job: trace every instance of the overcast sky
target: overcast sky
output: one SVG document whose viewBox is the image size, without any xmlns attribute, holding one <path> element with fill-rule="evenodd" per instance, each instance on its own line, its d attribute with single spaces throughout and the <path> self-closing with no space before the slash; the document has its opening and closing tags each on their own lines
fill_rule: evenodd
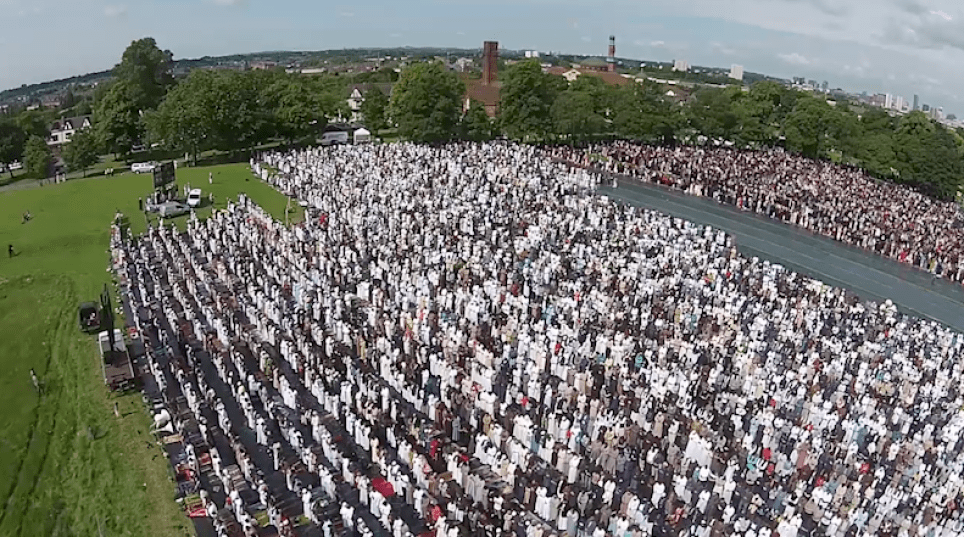
<svg viewBox="0 0 964 537">
<path fill-rule="evenodd" d="M 849 90 L 894 93 L 912 101 L 915 92 L 923 103 L 944 107 L 946 113 L 964 110 L 958 89 L 964 81 L 964 3 L 960 0 L 743 0 L 454 0 L 386 2 L 310 0 L 109 0 L 0 0 L 0 89 L 107 69 L 117 62 L 124 48 L 134 39 L 150 35 L 179 59 L 271 50 L 305 50 L 412 45 L 478 48 L 485 39 L 497 40 L 503 48 L 605 55 L 609 33 L 617 36 L 617 56 L 648 60 L 686 60 L 691 64 L 726 67 L 736 62 L 750 71 L 782 77 L 803 76 Z"/>
</svg>

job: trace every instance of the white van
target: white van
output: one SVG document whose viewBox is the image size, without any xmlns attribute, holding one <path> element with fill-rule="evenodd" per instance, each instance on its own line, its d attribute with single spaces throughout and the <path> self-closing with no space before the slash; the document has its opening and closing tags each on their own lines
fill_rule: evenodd
<svg viewBox="0 0 964 537">
<path fill-rule="evenodd" d="M 341 131 L 324 132 L 320 144 L 324 146 L 348 144 L 349 140 L 349 133 Z"/>
<path fill-rule="evenodd" d="M 135 173 L 139 174 L 142 173 L 149 173 L 153 171 L 156 166 L 156 162 L 143 162 L 141 163 L 135 163 L 131 166 L 131 170 Z"/>
</svg>

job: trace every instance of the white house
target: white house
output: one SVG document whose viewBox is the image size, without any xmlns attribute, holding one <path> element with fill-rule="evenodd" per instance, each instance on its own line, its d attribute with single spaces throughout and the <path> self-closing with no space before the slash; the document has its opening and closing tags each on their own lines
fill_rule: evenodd
<svg viewBox="0 0 964 537">
<path fill-rule="evenodd" d="M 365 95 L 373 88 L 376 88 L 384 94 L 386 98 L 390 98 L 393 85 L 385 83 L 377 83 L 375 84 L 358 84 L 351 87 L 349 96 L 347 102 L 351 111 L 350 122 L 355 123 L 359 122 L 363 119 L 361 113 L 361 106 L 365 99 Z"/>
<path fill-rule="evenodd" d="M 91 127 L 91 115 L 71 118 L 62 118 L 52 124 L 47 142 L 50 147 L 58 147 L 69 142 L 75 132 Z"/>
</svg>

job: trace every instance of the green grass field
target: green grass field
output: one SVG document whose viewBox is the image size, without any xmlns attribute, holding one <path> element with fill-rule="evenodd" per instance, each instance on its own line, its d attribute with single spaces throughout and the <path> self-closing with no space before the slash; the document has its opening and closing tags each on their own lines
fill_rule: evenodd
<svg viewBox="0 0 964 537">
<path fill-rule="evenodd" d="M 115 395 L 105 389 L 93 336 L 82 335 L 77 326 L 76 307 L 81 301 L 94 300 L 111 275 L 107 272 L 109 225 L 116 210 L 129 214 L 134 233 L 145 230 L 145 217 L 138 212 L 138 199 L 151 193 L 151 175 L 126 174 L 110 177 L 97 177 L 0 194 L 0 345 L 0 536 L 134 536 L 157 537 L 193 535 L 192 526 L 174 501 L 175 490 L 163 452 L 148 433 L 149 421 L 139 394 Z M 283 218 L 287 198 L 253 177 L 244 164 L 178 169 L 178 181 L 215 193 L 217 209 L 243 191 L 278 218 Z M 28 371 L 35 368 L 46 388 L 42 397 L 35 392 Z M 29 209 L 33 220 L 21 224 L 21 215 Z M 16 254 L 12 259 L 6 256 L 7 244 L 13 244 Z M 123 417 L 114 417 L 113 403 L 117 402 Z M 301 218 L 300 208 L 294 204 L 294 222 Z M 198 211 L 201 217 L 211 214 L 211 206 Z M 215 173 L 214 185 L 208 185 L 208 172 Z"/>
</svg>

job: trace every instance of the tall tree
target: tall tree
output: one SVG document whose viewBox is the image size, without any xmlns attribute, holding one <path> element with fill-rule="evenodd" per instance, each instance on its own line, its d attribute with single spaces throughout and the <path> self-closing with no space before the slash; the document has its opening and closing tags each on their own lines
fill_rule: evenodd
<svg viewBox="0 0 964 537">
<path fill-rule="evenodd" d="M 476 142 L 482 142 L 492 140 L 495 136 L 495 127 L 492 120 L 488 116 L 482 103 L 471 99 L 468 109 L 462 118 L 460 131 L 463 139 Z"/>
<path fill-rule="evenodd" d="M 117 80 L 128 83 L 130 87 L 130 93 L 138 110 L 147 110 L 156 108 L 168 90 L 175 82 L 170 70 L 173 59 L 171 51 L 159 49 L 154 38 L 148 37 L 132 42 L 123 53 L 120 63 L 115 66 L 114 73 Z"/>
<path fill-rule="evenodd" d="M 829 120 L 832 110 L 825 100 L 808 96 L 798 100 L 794 109 L 786 119 L 785 132 L 787 148 L 810 158 L 819 158 L 824 156 L 827 149 L 830 130 Z"/>
<path fill-rule="evenodd" d="M 389 102 L 387 96 L 376 86 L 372 86 L 364 96 L 364 100 L 361 106 L 361 112 L 366 125 L 370 131 L 374 134 L 387 127 L 386 113 Z"/>
<path fill-rule="evenodd" d="M 314 91 L 309 81 L 302 76 L 280 73 L 265 91 L 265 100 L 269 107 L 269 111 L 276 135 L 290 142 L 301 140 L 321 132 L 327 124 L 327 120 L 322 97 Z"/>
<path fill-rule="evenodd" d="M 555 133 L 559 135 L 573 143 L 578 143 L 602 132 L 606 126 L 605 118 L 595 110 L 594 102 L 590 92 L 570 89 L 561 93 L 555 100 L 551 108 L 551 113 L 553 120 Z"/>
<path fill-rule="evenodd" d="M 696 92 L 693 99 L 687 108 L 687 118 L 690 126 L 708 138 L 715 140 L 732 140 L 739 127 L 739 119 L 734 106 L 734 98 L 741 90 L 737 88 L 703 88 Z"/>
<path fill-rule="evenodd" d="M 32 136 L 27 140 L 24 152 L 24 166 L 30 176 L 37 179 L 43 179 L 47 177 L 51 160 L 51 151 L 43 137 L 36 136 Z"/>
<path fill-rule="evenodd" d="M 130 152 L 133 145 L 142 141 L 144 127 L 141 120 L 141 109 L 138 105 L 136 96 L 138 89 L 130 82 L 122 80 L 114 83 L 104 97 L 97 104 L 94 111 L 94 122 L 95 135 L 100 146 L 106 151 L 119 154 L 126 158 Z"/>
<path fill-rule="evenodd" d="M 75 133 L 63 151 L 63 158 L 69 171 L 78 171 L 82 170 L 85 178 L 87 169 L 98 162 L 98 146 L 97 141 L 90 129 L 85 129 Z"/>
<path fill-rule="evenodd" d="M 193 70 L 187 78 L 171 90 L 156 111 L 147 115 L 146 120 L 152 141 L 160 143 L 167 148 L 191 154 L 196 163 L 198 153 L 214 146 L 215 130 L 213 111 L 215 94 L 215 78 L 219 75 L 213 71 L 201 70 Z"/>
<path fill-rule="evenodd" d="M 681 118 L 679 108 L 668 102 L 655 84 L 646 82 L 626 85 L 617 90 L 612 118 L 613 128 L 618 135 L 625 138 L 650 142 L 672 142 L 680 126 Z"/>
<path fill-rule="evenodd" d="M 22 159 L 27 136 L 23 129 L 13 121 L 8 119 L 4 119 L 0 121 L 0 164 L 8 166 L 12 163 Z M 8 168 L 11 177 L 14 172 Z"/>
<path fill-rule="evenodd" d="M 45 139 L 49 134 L 49 120 L 43 112 L 39 110 L 25 110 L 18 115 L 15 121 L 23 130 L 27 136 L 38 136 Z"/>
<path fill-rule="evenodd" d="M 536 59 L 510 65 L 502 78 L 500 113 L 500 121 L 503 131 L 510 138 L 521 141 L 545 141 L 554 130 L 552 106 L 556 98 L 566 87 L 566 79 L 543 72 L 540 64 Z"/>
<path fill-rule="evenodd" d="M 439 143 L 451 140 L 457 136 L 459 123 L 461 116 L 461 100 L 464 93 L 464 85 L 455 73 L 447 71 L 439 62 L 415 64 L 405 69 L 393 90 L 390 106 L 390 115 L 397 124 L 399 133 L 402 137 L 417 142 Z"/>
</svg>

